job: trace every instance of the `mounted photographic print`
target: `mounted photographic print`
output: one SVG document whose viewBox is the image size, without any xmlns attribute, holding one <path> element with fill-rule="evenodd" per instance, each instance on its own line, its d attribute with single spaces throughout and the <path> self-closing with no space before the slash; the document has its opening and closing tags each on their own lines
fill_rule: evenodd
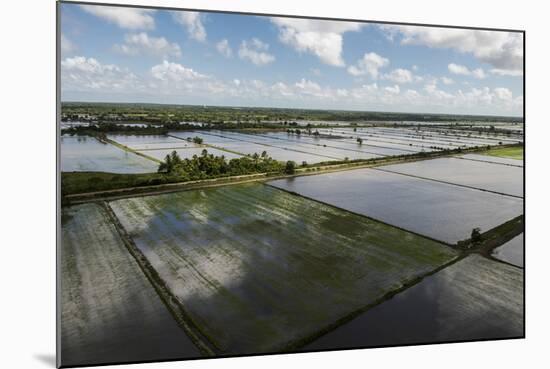
<svg viewBox="0 0 550 369">
<path fill-rule="evenodd" d="M 472 341 L 524 338 L 524 31 L 519 31 L 304 17 L 63 2 L 58 2 L 58 342 L 58 365 L 63 367 Z"/>
</svg>

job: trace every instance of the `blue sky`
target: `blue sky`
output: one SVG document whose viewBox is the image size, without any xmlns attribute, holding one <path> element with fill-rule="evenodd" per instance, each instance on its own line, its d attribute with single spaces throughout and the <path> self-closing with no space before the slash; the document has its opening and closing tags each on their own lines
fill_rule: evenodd
<svg viewBox="0 0 550 369">
<path fill-rule="evenodd" d="M 154 10 L 133 8 L 79 5 L 63 3 L 61 7 L 61 88 L 63 101 L 142 102 L 162 103 L 338 109 L 409 112 L 505 115 L 521 116 L 523 107 L 523 36 L 519 33 L 410 26 L 394 26 L 365 23 L 266 17 L 232 14 Z"/>
</svg>

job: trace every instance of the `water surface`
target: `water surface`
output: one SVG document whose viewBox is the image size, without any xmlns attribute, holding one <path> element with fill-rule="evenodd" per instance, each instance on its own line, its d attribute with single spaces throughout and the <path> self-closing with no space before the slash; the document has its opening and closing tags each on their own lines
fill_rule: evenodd
<svg viewBox="0 0 550 369">
<path fill-rule="evenodd" d="M 418 284 L 397 295 L 304 347 L 303 350 L 322 350 L 342 348 L 365 347 L 472 340 L 521 337 L 523 333 L 523 271 L 519 269 L 475 255 L 470 256 L 425 279 Z"/>
</svg>

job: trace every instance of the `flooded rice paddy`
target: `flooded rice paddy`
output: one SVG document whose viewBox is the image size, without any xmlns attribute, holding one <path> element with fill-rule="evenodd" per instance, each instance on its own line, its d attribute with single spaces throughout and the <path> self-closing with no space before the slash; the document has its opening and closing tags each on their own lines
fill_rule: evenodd
<svg viewBox="0 0 550 369">
<path fill-rule="evenodd" d="M 431 271 L 457 256 L 451 248 L 419 236 L 261 184 L 248 184 L 113 201 L 110 205 L 138 247 L 146 256 L 204 334 L 223 352 L 240 354 L 278 351 L 317 332 L 354 311 L 374 302 L 388 292 L 399 288 L 409 280 Z"/>
<path fill-rule="evenodd" d="M 61 171 L 67 172 L 78 171 L 95 171 L 117 173 L 142 173 L 155 172 L 159 164 L 147 159 L 133 153 L 129 152 L 110 144 L 101 142 L 95 138 L 87 136 L 62 136 L 60 139 L 61 160 L 60 158 Z"/>
<path fill-rule="evenodd" d="M 465 155 L 277 180 L 262 184 L 242 184 L 109 201 L 109 205 L 131 239 L 155 269 L 203 337 L 222 354 L 266 353 L 300 349 L 310 350 L 517 337 L 523 336 L 523 233 L 493 251 L 492 260 L 473 253 L 448 267 L 461 253 L 448 245 L 467 238 L 474 227 L 487 231 L 523 213 L 523 160 L 467 153 Z M 63 366 L 197 357 L 201 354 L 173 318 L 125 246 L 107 213 L 97 203 L 62 208 L 62 305 L 61 309 Z M 303 133 L 200 130 L 172 132 L 168 135 L 108 135 L 109 139 L 159 161 L 174 150 L 184 159 L 207 152 L 230 159 L 265 151 L 276 160 L 313 163 L 413 154 L 417 152 L 523 142 L 523 134 L 444 128 L 435 125 L 420 127 L 341 127 L 313 129 L 320 134 Z M 91 137 L 61 137 L 61 166 L 63 171 L 101 171 L 117 173 L 156 172 L 158 163 Z M 413 286 L 402 290 L 403 286 L 433 272 Z M 204 139 L 201 146 L 190 141 L 194 136 Z M 393 292 L 398 293 L 387 301 L 384 297 Z"/>
<path fill-rule="evenodd" d="M 311 350 L 408 344 L 519 337 L 523 335 L 524 312 L 523 307 L 523 271 L 518 268 L 490 260 L 478 255 L 474 254 L 424 279 L 416 285 L 402 292 L 306 346 L 303 350 Z"/>
<path fill-rule="evenodd" d="M 132 256 L 125 247 L 114 226 L 109 220 L 104 209 L 95 204 L 87 204 L 62 209 L 61 276 L 61 345 L 62 365 L 97 364 L 115 362 L 126 362 L 200 356 L 198 351 L 170 314 Z"/>
<path fill-rule="evenodd" d="M 277 180 L 268 182 L 273 186 L 347 210 L 368 216 L 395 226 L 453 244 L 460 240 L 468 239 L 473 228 L 479 227 L 483 232 L 493 228 L 523 213 L 523 203 L 522 199 L 505 196 L 409 176 L 372 169 L 358 169 L 347 171 Z"/>
<path fill-rule="evenodd" d="M 523 268 L 524 266 L 524 234 L 522 233 L 506 243 L 499 247 L 494 250 L 492 256 L 498 259 Z"/>
<path fill-rule="evenodd" d="M 466 154 L 458 156 L 458 157 L 470 160 L 487 162 L 496 164 L 500 164 L 519 167 L 523 167 L 523 161 L 521 160 L 506 158 L 499 157 L 486 155 L 476 154 Z"/>
<path fill-rule="evenodd" d="M 379 168 L 387 171 L 457 184 L 514 196 L 523 197 L 523 168 L 519 167 L 494 164 L 489 162 L 464 160 L 450 157 L 452 158 L 438 158 L 430 160 L 422 160 L 408 163 L 391 165 L 384 166 Z"/>
</svg>

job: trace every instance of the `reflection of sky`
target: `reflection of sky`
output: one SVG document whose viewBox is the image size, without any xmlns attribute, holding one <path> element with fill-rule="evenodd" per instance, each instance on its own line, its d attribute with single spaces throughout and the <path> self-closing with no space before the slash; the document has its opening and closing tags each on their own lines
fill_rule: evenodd
<svg viewBox="0 0 550 369">
<path fill-rule="evenodd" d="M 312 350 L 351 347 L 359 347 L 464 340 L 472 340 L 514 337 L 520 336 L 523 330 L 522 287 L 522 272 L 518 269 L 494 262 L 477 255 L 473 255 L 446 268 L 434 275 L 427 277 L 418 284 L 402 292 L 306 346 L 304 350 Z"/>
<path fill-rule="evenodd" d="M 469 238 L 472 228 L 479 227 L 485 232 L 523 213 L 523 200 L 495 194 L 392 173 L 378 171 L 371 169 L 358 169 L 341 172 L 299 177 L 292 181 L 282 180 L 271 181 L 270 184 L 348 210 L 363 214 L 399 227 L 450 243 Z"/>
<path fill-rule="evenodd" d="M 150 160 L 141 157 L 132 153 L 127 152 L 110 144 L 102 143 L 92 137 L 80 136 L 63 136 L 60 141 L 61 161 L 61 171 L 99 171 L 117 173 L 139 173 L 156 172 L 158 164 Z"/>
<path fill-rule="evenodd" d="M 292 340 L 306 336 L 375 299 L 409 278 L 432 269 L 455 256 L 451 250 L 434 243 L 414 246 L 417 253 L 404 255 L 398 253 L 410 245 L 404 236 L 389 246 L 370 232 L 379 232 L 380 224 L 366 224 L 365 219 L 262 185 L 233 186 L 114 201 L 111 206 L 136 244 L 163 278 L 201 329 L 230 352 L 244 353 L 275 349 Z"/>
</svg>

